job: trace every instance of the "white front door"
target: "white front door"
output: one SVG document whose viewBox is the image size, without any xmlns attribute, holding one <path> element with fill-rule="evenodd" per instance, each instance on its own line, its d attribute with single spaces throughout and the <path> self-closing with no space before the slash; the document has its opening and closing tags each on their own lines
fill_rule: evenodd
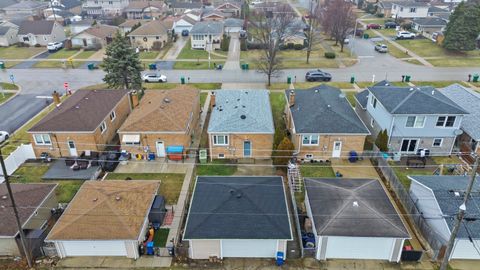
<svg viewBox="0 0 480 270">
<path fill-rule="evenodd" d="M 70 156 L 78 156 L 77 150 L 75 145 L 74 141 L 68 141 L 68 145 Z"/>
<path fill-rule="evenodd" d="M 334 141 L 333 149 L 332 153 L 332 157 L 338 158 L 341 157 L 342 142 L 340 141 Z"/>
<path fill-rule="evenodd" d="M 157 141 L 156 143 L 156 147 L 157 157 L 165 157 L 165 146 L 163 141 Z"/>
</svg>

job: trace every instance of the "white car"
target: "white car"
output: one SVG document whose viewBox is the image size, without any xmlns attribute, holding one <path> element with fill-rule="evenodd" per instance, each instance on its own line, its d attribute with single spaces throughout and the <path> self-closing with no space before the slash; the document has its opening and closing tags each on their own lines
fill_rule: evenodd
<svg viewBox="0 0 480 270">
<path fill-rule="evenodd" d="M 416 33 L 412 33 L 407 31 L 399 31 L 398 33 L 397 31 L 396 38 L 399 39 L 414 39 L 416 35 L 414 34 Z"/>
<path fill-rule="evenodd" d="M 5 141 L 9 138 L 9 133 L 5 131 L 0 131 L 0 143 L 1 143 Z"/>
<path fill-rule="evenodd" d="M 63 43 L 59 42 L 54 42 L 52 43 L 48 43 L 47 45 L 47 49 L 50 51 L 56 51 L 62 48 L 63 48 Z"/>
<path fill-rule="evenodd" d="M 167 77 L 164 75 L 157 74 L 153 73 L 147 73 L 142 76 L 142 80 L 147 83 L 152 82 L 167 82 Z"/>
</svg>

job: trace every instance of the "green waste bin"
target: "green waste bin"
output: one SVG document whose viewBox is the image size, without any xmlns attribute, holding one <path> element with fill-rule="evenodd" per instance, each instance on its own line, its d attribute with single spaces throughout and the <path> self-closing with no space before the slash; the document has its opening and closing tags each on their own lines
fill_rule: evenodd
<svg viewBox="0 0 480 270">
<path fill-rule="evenodd" d="M 480 75 L 478 74 L 474 74 L 473 77 L 473 82 L 478 82 L 479 80 Z"/>
<path fill-rule="evenodd" d="M 291 84 L 291 76 L 288 76 L 287 79 L 287 84 Z"/>
<path fill-rule="evenodd" d="M 157 69 L 157 65 L 155 63 L 151 63 L 150 65 L 149 63 L 149 69 L 152 70 L 156 70 Z"/>
<path fill-rule="evenodd" d="M 350 81 L 351 84 L 354 84 L 355 82 L 355 77 L 353 76 L 351 76 Z"/>
<path fill-rule="evenodd" d="M 2 60 L 0 63 L 0 69 L 5 69 L 5 64 Z"/>
<path fill-rule="evenodd" d="M 242 63 L 241 65 L 241 69 L 244 70 L 246 69 L 246 67 L 245 63 Z"/>
<path fill-rule="evenodd" d="M 406 75 L 405 78 L 405 82 L 410 82 L 411 76 L 410 75 Z"/>
<path fill-rule="evenodd" d="M 87 68 L 90 70 L 94 70 L 95 68 L 95 64 L 93 63 L 88 63 Z"/>
<path fill-rule="evenodd" d="M 181 76 L 180 81 L 181 79 L 181 84 L 185 84 L 185 77 L 183 76 Z"/>
<path fill-rule="evenodd" d="M 245 69 L 248 70 L 249 70 L 249 64 L 247 63 L 245 63 Z"/>
<path fill-rule="evenodd" d="M 363 36 L 364 39 L 368 39 L 369 38 L 369 34 L 365 33 Z"/>
<path fill-rule="evenodd" d="M 201 149 L 199 152 L 199 160 L 201 164 L 205 164 L 207 161 L 207 150 L 205 149 Z"/>
</svg>

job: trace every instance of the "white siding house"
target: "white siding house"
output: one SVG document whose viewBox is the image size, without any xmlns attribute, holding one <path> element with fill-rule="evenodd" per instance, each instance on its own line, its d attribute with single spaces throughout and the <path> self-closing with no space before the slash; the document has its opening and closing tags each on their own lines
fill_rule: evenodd
<svg viewBox="0 0 480 270">
<path fill-rule="evenodd" d="M 196 23 L 190 32 L 191 40 L 191 48 L 194 49 L 211 50 L 220 49 L 220 43 L 223 37 L 224 29 L 223 22 L 211 21 L 204 21 Z"/>
<path fill-rule="evenodd" d="M 38 44 L 45 47 L 48 43 L 55 42 L 63 42 L 66 38 L 63 26 L 57 22 L 53 21 L 25 21 L 20 24 L 18 35 L 18 41 L 25 43 L 31 46 L 34 46 Z"/>
<path fill-rule="evenodd" d="M 428 16 L 428 13 L 429 7 L 426 3 L 406 0 L 408 1 L 396 1 L 392 3 L 391 12 L 391 14 L 390 12 L 392 18 L 423 18 Z"/>
</svg>

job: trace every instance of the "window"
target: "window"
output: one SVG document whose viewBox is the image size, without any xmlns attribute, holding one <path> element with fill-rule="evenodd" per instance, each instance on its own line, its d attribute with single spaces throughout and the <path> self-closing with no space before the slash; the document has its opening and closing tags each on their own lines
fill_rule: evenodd
<svg viewBox="0 0 480 270">
<path fill-rule="evenodd" d="M 372 118 L 370 122 L 371 127 L 374 127 L 375 123 L 375 120 Z"/>
<path fill-rule="evenodd" d="M 440 116 L 437 118 L 436 127 L 453 127 L 455 122 L 456 118 L 455 116 Z"/>
<path fill-rule="evenodd" d="M 400 12 L 403 12 L 403 7 L 400 7 Z"/>
<path fill-rule="evenodd" d="M 414 7 L 410 8 L 410 13 L 416 13 L 416 9 L 417 8 Z"/>
<path fill-rule="evenodd" d="M 372 96 L 371 103 L 372 107 L 375 108 L 376 108 L 377 103 L 377 99 L 376 98 Z"/>
<path fill-rule="evenodd" d="M 302 145 L 318 145 L 319 141 L 319 136 L 317 135 L 303 135 L 302 140 Z"/>
<path fill-rule="evenodd" d="M 222 158 L 221 159 L 225 158 L 225 156 L 222 152 L 222 154 L 218 154 L 218 158 Z"/>
<path fill-rule="evenodd" d="M 305 157 L 307 159 L 313 159 L 313 155 L 311 154 L 306 154 Z"/>
<path fill-rule="evenodd" d="M 435 138 L 433 141 L 432 147 L 441 147 L 443 142 L 443 139 L 441 138 Z"/>
<path fill-rule="evenodd" d="M 113 5 L 113 1 L 111 1 L 107 2 L 111 5 Z"/>
<path fill-rule="evenodd" d="M 112 111 L 110 114 L 110 120 L 113 121 L 116 117 L 115 111 Z"/>
<path fill-rule="evenodd" d="M 422 128 L 424 126 L 425 122 L 425 116 L 408 116 L 407 118 L 406 127 L 418 128 Z"/>
<path fill-rule="evenodd" d="M 216 145 L 228 145 L 228 135 L 214 135 L 213 138 L 213 144 Z"/>
<path fill-rule="evenodd" d="M 156 40 L 159 40 L 159 36 L 156 36 Z"/>
<path fill-rule="evenodd" d="M 34 134 L 34 139 L 36 144 L 39 145 L 51 145 L 51 141 L 50 136 L 49 134 Z"/>
<path fill-rule="evenodd" d="M 104 120 L 100 126 L 100 129 L 102 134 L 106 131 L 107 127 L 105 122 Z"/>
</svg>

